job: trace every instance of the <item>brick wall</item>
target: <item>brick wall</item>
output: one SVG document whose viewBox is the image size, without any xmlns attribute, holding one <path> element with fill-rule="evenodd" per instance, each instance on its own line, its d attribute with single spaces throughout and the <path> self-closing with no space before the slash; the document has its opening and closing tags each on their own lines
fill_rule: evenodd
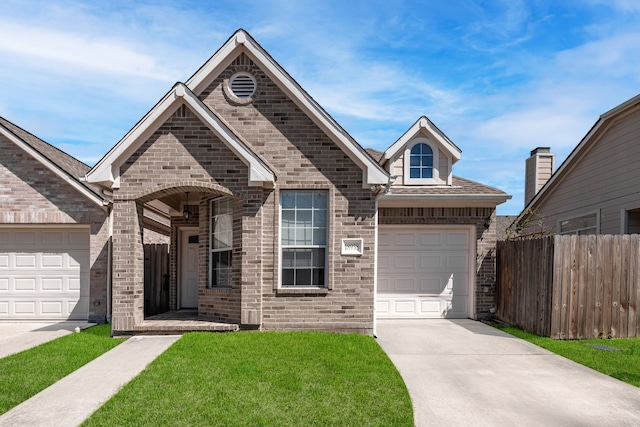
<svg viewBox="0 0 640 427">
<path fill-rule="evenodd" d="M 91 201 L 78 190 L 63 180 L 42 164 L 5 137 L 0 134 L 0 151 L 2 155 L 0 169 L 0 224 L 55 225 L 85 224 L 90 226 L 90 272 L 89 295 L 89 321 L 105 322 L 107 304 L 108 218 L 106 210 Z"/>
<path fill-rule="evenodd" d="M 204 317 L 242 323 L 246 326 L 267 329 L 323 329 L 371 333 L 373 322 L 374 211 L 375 201 L 371 191 L 362 188 L 362 171 L 265 75 L 242 56 L 203 92 L 201 99 L 222 117 L 273 170 L 277 178 L 275 189 L 250 188 L 247 184 L 248 168 L 183 105 L 122 166 L 120 186 L 114 193 L 114 264 L 119 271 L 114 276 L 114 317 L 118 311 L 123 320 L 117 328 L 134 328 L 137 321 L 131 311 L 142 311 L 128 300 L 142 289 L 138 254 L 141 238 L 138 225 L 131 223 L 131 206 L 168 195 L 190 191 L 200 193 L 199 218 L 196 223 L 200 231 L 199 314 Z M 278 289 L 279 198 L 281 189 L 323 189 L 329 191 L 329 291 L 298 293 Z M 208 289 L 209 233 L 209 199 L 225 194 L 234 199 L 234 239 L 232 289 Z M 243 103 L 228 97 L 223 88 L 224 81 L 239 69 L 254 73 L 258 82 L 258 91 L 252 103 Z M 340 256 L 340 238 L 363 237 L 364 255 L 356 258 Z M 177 255 L 172 255 L 172 307 L 177 306 Z M 173 218 L 171 247 L 174 254 L 177 246 L 179 218 Z M 126 269 L 120 267 L 121 262 L 136 264 Z"/>
<path fill-rule="evenodd" d="M 275 84 L 244 55 L 240 55 L 200 96 L 203 102 L 218 113 L 241 135 L 251 144 L 251 148 L 270 166 L 277 176 L 276 189 L 264 199 L 259 224 L 261 248 L 255 254 L 261 253 L 260 270 L 262 277 L 262 328 L 267 329 L 315 329 L 371 332 L 373 322 L 374 232 L 375 201 L 370 190 L 362 188 L 362 171 Z M 329 189 L 329 292 L 317 294 L 310 293 L 296 294 L 278 289 L 278 271 L 279 207 L 280 189 Z M 243 105 L 225 90 L 225 82 L 237 71 L 251 72 L 257 82 L 257 91 L 251 103 Z M 359 258 L 340 256 L 341 238 L 362 237 L 364 241 L 364 254 Z M 249 290 L 243 287 L 243 305 L 246 294 Z M 260 295 L 254 291 L 256 301 Z"/>
<path fill-rule="evenodd" d="M 380 207 L 379 212 L 379 225 L 404 224 L 455 225 L 474 225 L 476 232 L 476 261 L 475 265 L 476 285 L 475 300 L 477 317 L 490 317 L 490 308 L 495 308 L 495 291 L 496 269 L 495 257 L 496 243 L 496 214 L 494 208 L 427 208 L 423 207 L 405 208 L 398 208 Z"/>
</svg>

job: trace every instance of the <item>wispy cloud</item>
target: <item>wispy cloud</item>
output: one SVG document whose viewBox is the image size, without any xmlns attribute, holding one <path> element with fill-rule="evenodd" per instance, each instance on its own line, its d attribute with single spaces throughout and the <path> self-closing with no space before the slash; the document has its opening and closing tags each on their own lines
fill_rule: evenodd
<svg viewBox="0 0 640 427">
<path fill-rule="evenodd" d="M 346 2 L 339 0 L 316 2 L 221 0 L 215 2 L 119 0 L 109 2 L 4 0 L 0 5 L 0 114 L 92 164 L 131 128 L 177 80 L 185 81 L 237 28 L 244 27 L 361 144 L 385 150 L 421 115 L 428 115 L 464 152 L 453 173 L 498 187 L 515 195 L 501 212 L 516 213 L 522 205 L 523 166 L 530 149 L 549 144 L 561 161 L 603 112 L 640 92 L 640 3 L 633 0 L 591 0 L 583 3 L 458 0 L 447 2 L 420 2 L 390 1 Z"/>
</svg>

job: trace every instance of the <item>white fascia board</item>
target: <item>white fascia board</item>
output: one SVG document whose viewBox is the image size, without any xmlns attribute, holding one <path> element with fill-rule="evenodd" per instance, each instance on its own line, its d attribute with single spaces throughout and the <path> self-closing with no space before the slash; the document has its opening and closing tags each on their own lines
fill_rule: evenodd
<svg viewBox="0 0 640 427">
<path fill-rule="evenodd" d="M 248 181 L 250 186 L 271 186 L 275 181 L 274 173 L 252 152 L 182 83 L 177 83 L 171 91 L 123 138 L 87 175 L 87 181 L 92 182 L 108 183 L 113 188 L 119 187 L 119 172 L 121 164 L 129 157 L 183 104 L 187 105 L 191 110 L 233 153 L 249 167 Z"/>
<path fill-rule="evenodd" d="M 432 138 L 436 140 L 441 147 L 452 157 L 452 163 L 454 163 L 461 159 L 461 151 L 438 129 L 431 123 L 429 119 L 423 116 L 419 119 L 391 146 L 384 152 L 383 158 L 385 161 L 393 159 L 401 152 L 409 141 L 418 135 L 423 128 Z"/>
<path fill-rule="evenodd" d="M 61 168 L 21 139 L 5 128 L 0 124 L 0 132 L 6 137 L 34 158 L 67 183 L 82 193 L 90 200 L 103 209 L 107 204 L 106 200 L 100 197 L 95 193 L 83 185 L 77 180 L 73 178 L 65 171 Z"/>
<path fill-rule="evenodd" d="M 379 196 L 379 207 L 405 207 L 409 206 L 416 207 L 466 207 L 470 206 L 481 207 L 494 207 L 511 199 L 512 195 L 486 195 L 478 194 L 456 195 L 408 195 L 387 194 Z"/>
<path fill-rule="evenodd" d="M 203 91 L 228 65 L 235 57 L 241 51 L 248 55 L 289 98 L 327 135 L 363 170 L 363 187 L 374 185 L 386 185 L 389 181 L 389 177 L 385 170 L 368 156 L 349 136 L 344 133 L 328 114 L 295 83 L 281 67 L 243 30 L 238 30 L 227 42 L 194 76 L 187 81 L 187 86 L 197 95 Z"/>
<path fill-rule="evenodd" d="M 175 100 L 178 98 L 175 96 L 176 85 L 155 106 L 87 173 L 86 178 L 87 182 L 104 184 L 112 188 L 119 188 L 119 173 L 122 162 L 133 154 L 157 129 L 157 128 L 173 114 L 181 104 Z"/>
</svg>

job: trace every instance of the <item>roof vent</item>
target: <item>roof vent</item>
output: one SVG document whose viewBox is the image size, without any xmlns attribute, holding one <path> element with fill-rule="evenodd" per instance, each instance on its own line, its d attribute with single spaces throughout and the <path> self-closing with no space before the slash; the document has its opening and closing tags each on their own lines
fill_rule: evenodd
<svg viewBox="0 0 640 427">
<path fill-rule="evenodd" d="M 251 74 L 244 72 L 240 72 L 235 74 L 230 78 L 229 82 L 229 86 L 231 91 L 237 98 L 242 99 L 247 99 L 253 96 L 256 90 L 256 86 L 257 86 L 255 78 Z"/>
</svg>

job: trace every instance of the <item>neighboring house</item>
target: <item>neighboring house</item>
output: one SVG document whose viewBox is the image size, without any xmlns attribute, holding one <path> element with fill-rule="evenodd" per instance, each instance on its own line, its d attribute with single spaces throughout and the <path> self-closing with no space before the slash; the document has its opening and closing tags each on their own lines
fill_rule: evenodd
<svg viewBox="0 0 640 427">
<path fill-rule="evenodd" d="M 109 236 L 108 209 L 105 198 L 98 188 L 78 180 L 89 171 L 89 167 L 0 117 L 0 319 L 22 320 L 45 319 L 85 319 L 104 322 L 109 302 L 107 297 L 108 281 Z"/>
<path fill-rule="evenodd" d="M 384 153 L 362 149 L 245 31 L 239 30 L 185 83 L 177 83 L 129 133 L 90 170 L 74 172 L 73 182 L 107 200 L 102 221 L 110 220 L 109 235 L 100 242 L 111 242 L 109 287 L 102 281 L 97 285 L 109 290 L 112 307 L 102 314 L 110 317 L 115 334 L 152 331 L 159 326 L 144 315 L 145 244 L 170 235 L 169 291 L 171 311 L 163 316 L 172 320 L 163 331 L 197 329 L 226 328 L 230 325 L 267 330 L 323 330 L 374 333 L 376 317 L 484 317 L 495 304 L 495 207 L 511 197 L 502 191 L 452 175 L 453 168 L 462 152 L 424 116 Z M 211 327 L 179 321 L 186 308 L 196 311 L 199 320 L 210 321 Z M 53 193 L 58 185 L 54 178 L 49 184 Z M 30 206 L 36 217 L 40 206 Z"/>
<path fill-rule="evenodd" d="M 587 134 L 558 169 L 553 174 L 553 159 L 547 148 L 537 148 L 527 162 L 527 192 L 529 196 L 525 208 L 516 221 L 523 234 L 537 233 L 552 234 L 617 234 L 640 233 L 640 155 L 640 94 L 602 115 Z"/>
</svg>

